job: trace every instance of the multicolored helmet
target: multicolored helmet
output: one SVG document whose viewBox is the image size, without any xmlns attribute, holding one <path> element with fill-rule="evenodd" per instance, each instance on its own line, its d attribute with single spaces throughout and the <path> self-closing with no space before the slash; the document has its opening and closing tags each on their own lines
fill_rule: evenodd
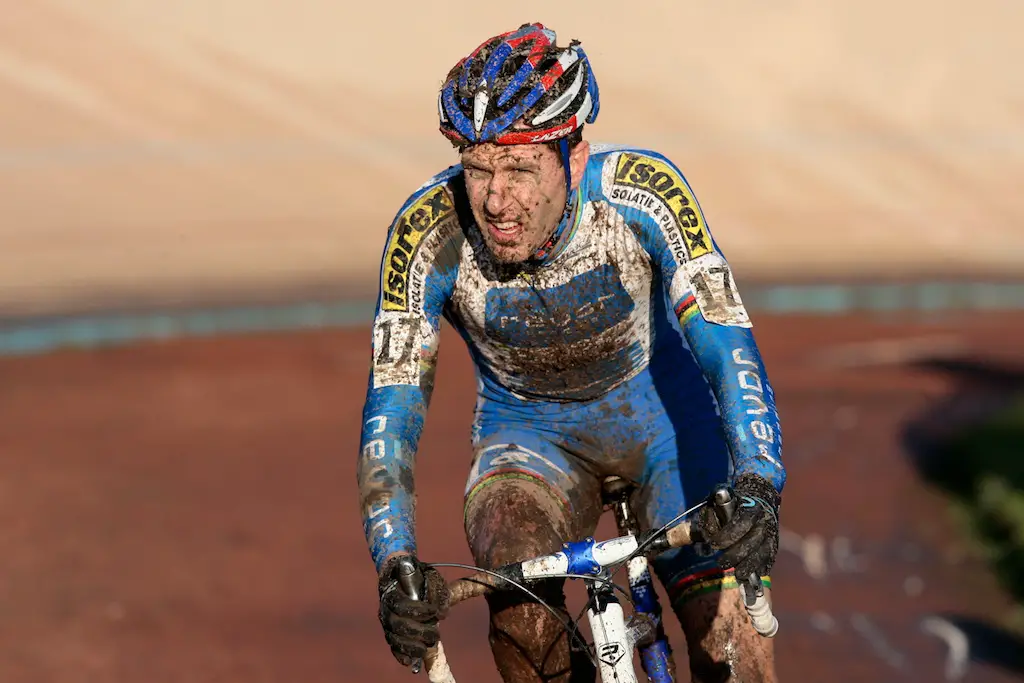
<svg viewBox="0 0 1024 683">
<path fill-rule="evenodd" d="M 564 48 L 556 47 L 556 33 L 537 22 L 489 39 L 457 64 L 449 73 L 440 93 L 438 102 L 441 132 L 458 146 L 487 142 L 502 144 L 526 144 L 561 140 L 583 126 L 596 120 L 599 109 L 599 90 L 587 56 L 577 40 Z"/>
</svg>

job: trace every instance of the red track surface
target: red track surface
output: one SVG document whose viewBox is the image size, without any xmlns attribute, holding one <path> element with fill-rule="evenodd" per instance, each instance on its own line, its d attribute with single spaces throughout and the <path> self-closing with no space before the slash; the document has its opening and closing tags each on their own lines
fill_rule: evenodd
<svg viewBox="0 0 1024 683">
<path fill-rule="evenodd" d="M 360 330 L 179 342 L 0 361 L 0 519 L 0 680 L 15 683 L 125 683 L 417 681 L 389 657 L 375 617 L 375 580 L 358 517 L 353 470 L 367 370 L 368 332 Z M 920 619 L 935 612 L 996 626 L 1009 604 L 993 580 L 954 537 L 944 501 L 920 484 L 902 441 L 902 429 L 959 389 L 960 380 L 931 371 L 883 366 L 842 369 L 826 365 L 817 354 L 849 341 L 951 335 L 975 355 L 1024 364 L 1024 319 L 990 316 L 922 325 L 850 319 L 761 318 L 756 329 L 778 395 L 790 474 L 783 511 L 784 547 L 775 571 L 779 672 L 784 681 L 942 681 L 948 646 L 919 628 Z M 469 463 L 468 428 L 474 398 L 472 372 L 461 341 L 446 330 L 437 388 L 418 464 L 421 555 L 428 561 L 469 561 L 461 525 L 461 495 Z M 487 645 L 483 603 L 459 606 L 442 629 L 455 673 L 463 683 L 496 682 Z M 970 631 L 973 660 L 964 680 L 986 682 L 1021 680 L 991 643 Z M 680 661 L 681 633 L 668 621 Z M 815 550 L 814 534 L 824 540 L 818 561 Z"/>
</svg>

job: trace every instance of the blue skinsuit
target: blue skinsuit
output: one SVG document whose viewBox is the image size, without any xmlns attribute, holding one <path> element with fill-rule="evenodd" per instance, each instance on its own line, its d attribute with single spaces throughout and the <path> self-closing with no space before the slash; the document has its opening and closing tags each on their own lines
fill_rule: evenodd
<svg viewBox="0 0 1024 683">
<path fill-rule="evenodd" d="M 584 177 L 570 199 L 576 207 L 539 263 L 525 269 L 498 264 L 490 257 L 466 202 L 461 166 L 454 166 L 434 177 L 409 198 L 390 227 L 383 260 L 358 470 L 364 529 L 376 567 L 395 551 L 415 552 L 413 463 L 432 389 L 442 315 L 462 336 L 476 365 L 479 391 L 472 437 L 475 455 L 466 489 L 467 503 L 489 484 L 510 477 L 539 479 L 552 488 L 568 516 L 581 512 L 581 491 L 593 491 L 599 477 L 614 473 L 641 484 L 640 515 L 643 525 L 660 525 L 707 495 L 715 485 L 750 471 L 762 475 L 782 491 L 786 477 L 781 458 L 782 441 L 774 397 L 729 266 L 713 239 L 692 191 L 675 164 L 654 151 L 593 144 Z M 666 586 L 711 565 L 685 548 L 661 555 L 654 568 Z"/>
</svg>

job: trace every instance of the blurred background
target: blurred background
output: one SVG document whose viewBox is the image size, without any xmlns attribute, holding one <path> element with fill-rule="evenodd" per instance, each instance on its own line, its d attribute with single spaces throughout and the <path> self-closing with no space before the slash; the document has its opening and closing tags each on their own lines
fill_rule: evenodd
<svg viewBox="0 0 1024 683">
<path fill-rule="evenodd" d="M 815 1 L 556 5 L 529 0 L 508 8 L 451 3 L 290 1 L 5 0 L 0 5 L 0 463 L 0 675 L 3 681 L 415 681 L 390 658 L 375 618 L 375 579 L 359 523 L 354 472 L 379 259 L 388 225 L 407 195 L 457 158 L 435 124 L 437 91 L 450 66 L 488 37 L 535 20 L 584 43 L 601 87 L 602 109 L 588 139 L 657 148 L 682 167 L 735 271 L 777 391 L 790 468 L 776 581 L 779 674 L 830 681 L 1021 680 L 1024 676 L 1024 187 L 1024 5 L 1008 0 L 957 2 Z M 460 520 L 474 382 L 462 341 L 445 329 L 440 372 L 418 468 L 421 554 L 428 561 L 468 561 Z M 444 623 L 453 667 L 464 680 L 493 681 L 482 605 L 467 604 Z M 682 635 L 672 626 L 679 662 L 686 664 Z"/>
</svg>

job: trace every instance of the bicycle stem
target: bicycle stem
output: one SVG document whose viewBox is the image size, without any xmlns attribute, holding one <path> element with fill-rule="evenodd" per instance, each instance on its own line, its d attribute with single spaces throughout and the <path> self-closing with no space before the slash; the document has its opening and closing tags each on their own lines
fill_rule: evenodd
<svg viewBox="0 0 1024 683">
<path fill-rule="evenodd" d="M 675 667 L 662 620 L 662 610 L 655 591 L 653 580 L 646 556 L 642 554 L 629 560 L 627 568 L 629 585 L 635 608 L 634 618 L 649 620 L 646 634 L 640 628 L 640 623 L 631 624 L 629 637 L 632 643 L 637 643 L 642 667 L 651 683 L 675 683 Z M 618 494 L 613 503 L 613 510 L 619 533 L 640 536 L 641 532 L 638 522 L 630 507 L 628 494 Z M 669 540 L 662 534 L 661 539 Z"/>
</svg>

